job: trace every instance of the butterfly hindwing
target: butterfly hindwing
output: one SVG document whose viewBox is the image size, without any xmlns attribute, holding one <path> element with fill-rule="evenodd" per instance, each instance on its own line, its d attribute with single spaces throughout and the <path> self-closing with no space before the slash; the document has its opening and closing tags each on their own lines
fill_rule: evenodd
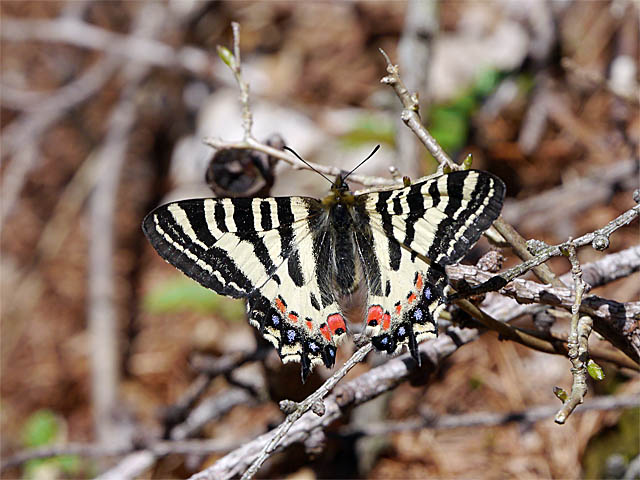
<svg viewBox="0 0 640 480">
<path fill-rule="evenodd" d="M 246 299 L 250 320 L 277 349 L 283 361 L 301 361 L 303 378 L 309 374 L 313 366 L 319 363 L 332 366 L 335 360 L 336 344 L 346 332 L 346 326 L 340 310 L 331 291 L 321 290 L 317 280 L 313 238 L 309 229 L 310 217 L 318 214 L 317 201 L 301 197 L 255 199 L 197 199 L 174 202 L 157 208 L 146 217 L 143 223 L 143 230 L 155 248 L 164 259 L 204 286 L 224 295 Z"/>
</svg>

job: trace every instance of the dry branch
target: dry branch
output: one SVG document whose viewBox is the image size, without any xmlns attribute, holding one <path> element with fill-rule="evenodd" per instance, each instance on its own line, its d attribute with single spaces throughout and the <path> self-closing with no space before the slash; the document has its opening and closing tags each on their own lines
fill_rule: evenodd
<svg viewBox="0 0 640 480">
<path fill-rule="evenodd" d="M 303 442 L 315 431 L 326 427 L 342 416 L 346 409 L 359 405 L 385 392 L 392 390 L 398 385 L 410 378 L 414 374 L 424 378 L 437 370 L 443 360 L 464 344 L 475 340 L 478 335 L 478 330 L 452 328 L 445 334 L 441 334 L 438 339 L 421 344 L 419 348 L 422 359 L 422 367 L 418 369 L 417 365 L 407 354 L 391 359 L 379 367 L 372 369 L 353 380 L 337 387 L 324 401 L 325 411 L 322 417 L 308 411 L 294 424 L 278 446 L 278 450 L 295 443 Z M 223 457 L 210 467 L 192 476 L 190 480 L 218 480 L 231 478 L 240 474 L 259 456 L 261 451 L 271 442 L 277 433 L 278 427 L 246 444 Z"/>
</svg>

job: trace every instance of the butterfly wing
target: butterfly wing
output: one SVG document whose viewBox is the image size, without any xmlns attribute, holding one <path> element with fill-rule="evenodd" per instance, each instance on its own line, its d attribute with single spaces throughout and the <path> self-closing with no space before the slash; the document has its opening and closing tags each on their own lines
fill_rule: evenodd
<svg viewBox="0 0 640 480">
<path fill-rule="evenodd" d="M 167 261 L 204 286 L 218 293 L 236 298 L 246 298 L 250 320 L 277 349 L 284 362 L 301 361 L 303 378 L 309 374 L 313 366 L 320 363 L 332 366 L 335 358 L 336 344 L 346 332 L 346 327 L 340 310 L 331 292 L 321 288 L 316 271 L 318 256 L 309 227 L 310 220 L 320 214 L 317 201 L 303 196 L 259 199 L 197 199 L 174 202 L 157 208 L 143 220 L 143 231 L 159 254 Z"/>
<path fill-rule="evenodd" d="M 364 226 L 357 241 L 369 292 L 365 333 L 371 336 L 374 346 L 390 353 L 398 352 L 405 344 L 418 363 L 417 345 L 420 341 L 437 335 L 437 317 L 444 304 L 443 291 L 447 281 L 444 266 L 457 261 L 463 257 L 498 216 L 502 207 L 505 189 L 504 182 L 489 173 L 471 170 L 450 173 L 403 188 L 366 194 L 358 197 L 357 214 Z"/>
</svg>

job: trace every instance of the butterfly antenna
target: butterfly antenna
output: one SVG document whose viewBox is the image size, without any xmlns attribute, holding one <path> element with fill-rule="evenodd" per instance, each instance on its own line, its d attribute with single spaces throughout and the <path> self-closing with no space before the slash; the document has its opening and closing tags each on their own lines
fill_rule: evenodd
<svg viewBox="0 0 640 480">
<path fill-rule="evenodd" d="M 346 175 L 343 177 L 343 181 L 346 181 L 347 177 L 348 177 L 357 169 L 368 160 L 379 150 L 380 146 L 381 145 L 377 145 L 371 153 L 362 161 Z"/>
<path fill-rule="evenodd" d="M 308 162 L 301 157 L 292 149 L 284 145 L 283 149 L 293 154 L 301 161 L 311 169 L 315 172 L 322 176 L 324 178 L 330 183 L 333 184 L 333 181 L 331 180 L 326 176 L 315 168 Z"/>
</svg>

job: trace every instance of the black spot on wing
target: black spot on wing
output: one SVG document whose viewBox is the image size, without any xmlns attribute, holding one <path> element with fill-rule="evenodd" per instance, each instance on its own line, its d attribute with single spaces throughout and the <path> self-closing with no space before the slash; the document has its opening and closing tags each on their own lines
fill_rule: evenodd
<svg viewBox="0 0 640 480">
<path fill-rule="evenodd" d="M 313 292 L 311 292 L 310 295 L 310 300 L 311 304 L 315 310 L 320 311 L 320 305 L 317 298 Z"/>
</svg>

